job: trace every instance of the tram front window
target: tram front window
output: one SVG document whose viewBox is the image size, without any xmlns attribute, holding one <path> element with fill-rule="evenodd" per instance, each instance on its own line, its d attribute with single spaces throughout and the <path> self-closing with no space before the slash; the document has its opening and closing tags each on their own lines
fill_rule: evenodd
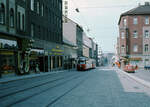
<svg viewBox="0 0 150 107">
<path fill-rule="evenodd" d="M 80 60 L 79 59 L 78 64 L 85 64 L 85 61 Z"/>
</svg>

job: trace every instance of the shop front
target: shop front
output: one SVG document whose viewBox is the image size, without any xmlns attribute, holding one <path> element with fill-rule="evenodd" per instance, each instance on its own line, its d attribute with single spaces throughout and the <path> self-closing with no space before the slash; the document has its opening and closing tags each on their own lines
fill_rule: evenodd
<svg viewBox="0 0 150 107">
<path fill-rule="evenodd" d="M 31 49 L 31 52 L 29 58 L 30 62 L 29 60 L 29 66 L 30 72 L 39 73 L 40 72 L 44 72 L 44 65 L 46 61 L 43 59 L 45 59 L 44 54 L 44 50 L 42 49 Z"/>
<path fill-rule="evenodd" d="M 55 47 L 49 50 L 49 60 L 50 64 L 49 62 L 50 71 L 61 70 L 63 67 L 63 55 L 64 51 L 62 47 L 58 46 Z"/>
<path fill-rule="evenodd" d="M 15 39 L 13 40 L 6 39 L 2 38 L 0 38 L 0 72 L 2 76 L 8 74 L 18 74 L 18 67 L 17 69 L 18 61 L 18 56 L 17 58 L 18 54 L 18 45 L 16 40 Z"/>
<path fill-rule="evenodd" d="M 76 68 L 77 54 L 77 49 L 75 47 L 68 45 L 64 45 L 64 69 L 71 69 Z"/>
</svg>

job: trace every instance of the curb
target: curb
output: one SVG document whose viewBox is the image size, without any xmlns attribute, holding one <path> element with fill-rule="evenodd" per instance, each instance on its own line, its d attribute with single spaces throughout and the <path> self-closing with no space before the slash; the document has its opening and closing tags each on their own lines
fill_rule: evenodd
<svg viewBox="0 0 150 107">
<path fill-rule="evenodd" d="M 1 78 L 0 80 L 0 84 L 2 84 L 10 82 L 14 82 L 14 81 L 27 79 L 34 78 L 38 77 L 43 76 L 54 74 L 60 73 L 68 71 L 69 70 L 62 70 L 60 71 L 56 71 L 43 73 L 30 75 L 17 76 L 9 78 L 3 78 L 5 79 Z"/>
<path fill-rule="evenodd" d="M 143 85 L 148 88 L 150 88 L 150 82 L 146 81 L 135 76 L 129 74 L 122 70 L 118 69 L 120 72 L 126 75 L 130 78 Z"/>
</svg>

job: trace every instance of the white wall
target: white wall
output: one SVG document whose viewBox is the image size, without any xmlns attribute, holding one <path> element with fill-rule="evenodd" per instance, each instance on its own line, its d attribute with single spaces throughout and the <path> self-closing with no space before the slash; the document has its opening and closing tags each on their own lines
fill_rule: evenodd
<svg viewBox="0 0 150 107">
<path fill-rule="evenodd" d="M 88 57 L 89 57 L 89 48 L 87 46 L 83 45 L 83 56 Z"/>
<path fill-rule="evenodd" d="M 65 39 L 74 44 L 75 46 L 76 44 L 76 23 L 68 19 L 67 23 L 63 23 L 63 39 Z"/>
<path fill-rule="evenodd" d="M 87 37 L 85 33 L 83 33 L 83 44 L 90 48 L 92 48 L 92 42 L 89 38 L 88 35 Z"/>
</svg>

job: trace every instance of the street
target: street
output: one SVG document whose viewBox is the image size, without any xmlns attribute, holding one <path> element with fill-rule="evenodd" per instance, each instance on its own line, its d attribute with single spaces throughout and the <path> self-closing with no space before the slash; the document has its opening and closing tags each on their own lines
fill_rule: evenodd
<svg viewBox="0 0 150 107">
<path fill-rule="evenodd" d="M 25 79 L 14 81 L 2 83 L 0 85 L 0 107 L 36 107 L 149 107 L 150 103 L 150 89 L 130 78 L 126 75 L 120 72 L 115 68 L 105 67 L 101 67 L 96 69 L 95 69 L 84 72 L 70 71 L 72 72 L 62 72 L 54 74 Z"/>
</svg>

